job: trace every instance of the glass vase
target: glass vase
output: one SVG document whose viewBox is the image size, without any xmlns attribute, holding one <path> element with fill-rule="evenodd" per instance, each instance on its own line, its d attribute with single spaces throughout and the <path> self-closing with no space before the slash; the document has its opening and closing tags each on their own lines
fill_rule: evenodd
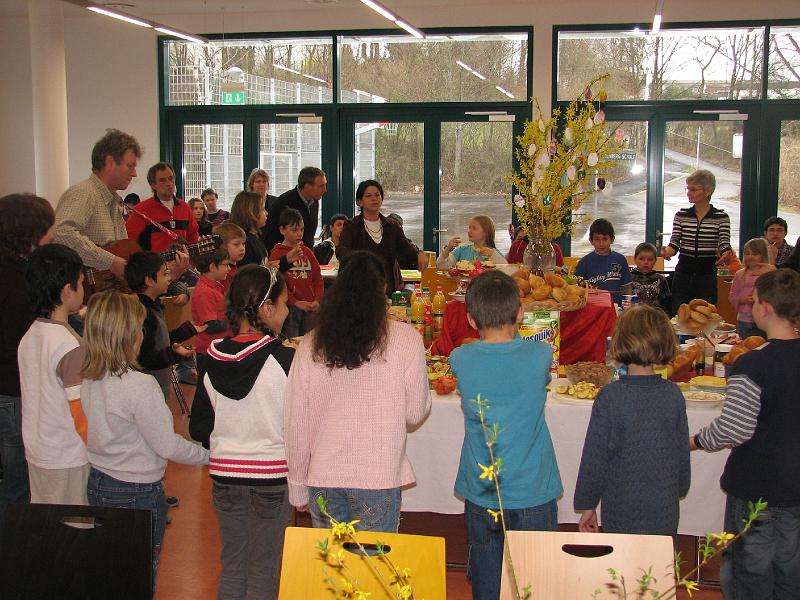
<svg viewBox="0 0 800 600">
<path fill-rule="evenodd" d="M 523 254 L 523 266 L 532 273 L 542 277 L 544 273 L 555 270 L 556 262 L 555 252 L 549 240 L 538 231 L 529 235 L 529 242 Z"/>
</svg>

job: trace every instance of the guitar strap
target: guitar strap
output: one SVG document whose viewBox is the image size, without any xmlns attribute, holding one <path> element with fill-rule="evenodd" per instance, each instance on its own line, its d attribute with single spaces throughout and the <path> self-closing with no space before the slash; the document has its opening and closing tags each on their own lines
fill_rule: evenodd
<svg viewBox="0 0 800 600">
<path fill-rule="evenodd" d="M 131 212 L 135 213 L 164 233 L 174 240 L 177 244 L 186 245 L 187 241 L 142 212 L 141 212 L 134 207 L 128 207 L 123 202 L 123 212 Z"/>
</svg>

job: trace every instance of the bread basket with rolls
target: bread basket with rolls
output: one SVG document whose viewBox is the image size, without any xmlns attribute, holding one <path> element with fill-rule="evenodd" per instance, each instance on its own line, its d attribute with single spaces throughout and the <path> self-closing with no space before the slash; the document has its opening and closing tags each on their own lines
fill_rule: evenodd
<svg viewBox="0 0 800 600">
<path fill-rule="evenodd" d="M 588 289 L 574 284 L 568 284 L 561 275 L 549 272 L 542 277 L 531 273 L 526 269 L 521 269 L 511 274 L 517 284 L 522 305 L 525 310 L 556 310 L 565 312 L 578 310 L 586 306 Z"/>
<path fill-rule="evenodd" d="M 681 304 L 676 316 L 676 322 L 681 332 L 697 335 L 703 334 L 708 335 L 718 327 L 723 322 L 723 318 L 718 312 L 716 306 L 703 299 L 694 299 L 687 303 Z"/>
</svg>

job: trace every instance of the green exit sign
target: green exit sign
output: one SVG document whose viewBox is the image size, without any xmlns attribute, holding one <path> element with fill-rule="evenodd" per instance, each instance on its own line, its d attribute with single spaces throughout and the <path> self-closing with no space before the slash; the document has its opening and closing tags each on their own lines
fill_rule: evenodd
<svg viewBox="0 0 800 600">
<path fill-rule="evenodd" d="M 246 100 L 246 95 L 245 91 L 222 91 L 222 104 L 227 105 L 244 105 Z"/>
</svg>

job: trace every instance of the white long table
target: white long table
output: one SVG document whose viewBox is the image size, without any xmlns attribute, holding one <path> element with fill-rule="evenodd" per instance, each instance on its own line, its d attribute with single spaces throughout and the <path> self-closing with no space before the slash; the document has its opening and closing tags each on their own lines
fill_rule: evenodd
<svg viewBox="0 0 800 600">
<path fill-rule="evenodd" d="M 463 513 L 463 500 L 455 495 L 453 491 L 464 433 L 464 423 L 458 395 L 438 396 L 434 393 L 431 414 L 417 430 L 408 435 L 407 452 L 415 472 L 417 484 L 403 491 L 402 511 L 456 514 Z M 573 498 L 585 436 L 591 412 L 591 403 L 578 405 L 559 402 L 551 395 L 545 407 L 545 414 L 554 444 L 564 492 L 558 503 L 558 520 L 562 523 L 577 523 L 581 515 L 573 511 Z M 681 501 L 680 534 L 701 536 L 707 532 L 723 531 L 725 497 L 718 484 L 729 450 L 713 453 L 698 451 L 692 452 L 691 459 L 692 478 L 689 494 Z M 689 406 L 687 412 L 690 433 L 694 433 L 718 415 L 721 407 L 708 408 Z"/>
</svg>

